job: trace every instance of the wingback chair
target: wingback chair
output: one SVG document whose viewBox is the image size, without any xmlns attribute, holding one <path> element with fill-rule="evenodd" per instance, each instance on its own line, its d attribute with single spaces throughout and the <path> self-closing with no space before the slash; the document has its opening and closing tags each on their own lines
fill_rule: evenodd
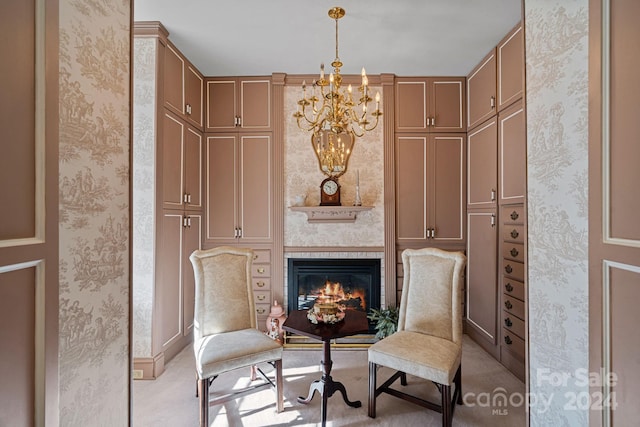
<svg viewBox="0 0 640 427">
<path fill-rule="evenodd" d="M 383 392 L 442 413 L 442 426 L 451 426 L 455 403 L 462 404 L 461 379 L 462 327 L 462 289 L 466 257 L 460 252 L 450 252 L 434 248 L 408 249 L 402 253 L 404 277 L 397 332 L 375 343 L 368 349 L 369 371 L 369 385 L 368 416 L 376 418 L 376 398 Z M 399 377 L 403 386 L 407 384 L 406 374 L 432 381 L 441 392 L 441 403 L 434 403 L 390 387 Z M 386 381 L 377 388 L 376 378 L 379 365 L 397 371 Z M 455 392 L 452 399 L 451 388 L 455 383 Z"/>
<path fill-rule="evenodd" d="M 200 427 L 209 426 L 209 407 L 253 390 L 255 386 L 209 402 L 209 388 L 214 379 L 222 373 L 244 367 L 251 367 L 264 362 L 270 362 L 275 369 L 275 384 L 259 369 L 260 373 L 267 382 L 256 386 L 269 384 L 275 388 L 277 413 L 283 411 L 282 368 L 282 345 L 256 329 L 257 321 L 254 305 L 251 278 L 251 266 L 253 258 L 253 250 L 249 249 L 222 246 L 207 250 L 195 250 L 190 257 L 195 275 L 194 349 L 197 375 L 197 385 L 200 413 Z"/>
</svg>

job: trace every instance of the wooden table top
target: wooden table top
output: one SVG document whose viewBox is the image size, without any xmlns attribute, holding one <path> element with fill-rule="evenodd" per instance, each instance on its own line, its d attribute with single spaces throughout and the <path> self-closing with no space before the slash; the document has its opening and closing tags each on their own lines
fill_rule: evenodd
<svg viewBox="0 0 640 427">
<path fill-rule="evenodd" d="M 323 341 L 328 341 L 332 339 L 340 338 L 362 333 L 367 333 L 369 330 L 369 323 L 365 312 L 350 310 L 345 310 L 345 317 L 342 321 L 332 324 L 321 323 L 315 324 L 308 320 L 307 315 L 307 310 L 296 310 L 290 312 L 282 327 L 284 330 Z"/>
</svg>

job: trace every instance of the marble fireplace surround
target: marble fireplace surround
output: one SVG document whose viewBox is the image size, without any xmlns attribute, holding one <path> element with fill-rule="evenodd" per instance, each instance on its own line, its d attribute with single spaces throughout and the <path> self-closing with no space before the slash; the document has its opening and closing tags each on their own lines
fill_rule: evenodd
<svg viewBox="0 0 640 427">
<path fill-rule="evenodd" d="M 384 252 L 380 251 L 373 252 L 369 251 L 349 250 L 340 250 L 338 251 L 314 251 L 302 252 L 298 251 L 292 252 L 285 252 L 284 264 L 283 297 L 282 303 L 288 312 L 289 307 L 286 307 L 288 299 L 288 291 L 287 287 L 288 279 L 288 262 L 289 258 L 304 259 L 380 259 L 380 302 L 383 307 L 385 304 L 385 297 L 384 270 L 385 266 L 384 259 Z"/>
</svg>

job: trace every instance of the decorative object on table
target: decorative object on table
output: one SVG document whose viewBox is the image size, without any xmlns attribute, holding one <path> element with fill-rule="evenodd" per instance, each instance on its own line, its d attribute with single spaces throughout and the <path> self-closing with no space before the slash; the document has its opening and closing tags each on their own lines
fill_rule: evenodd
<svg viewBox="0 0 640 427">
<path fill-rule="evenodd" d="M 376 103 L 375 110 L 369 113 L 369 103 L 374 100 L 369 96 L 368 80 L 364 67 L 361 74 L 361 85 L 358 89 L 359 93 L 354 101 L 352 85 L 347 86 L 347 90 L 341 89 L 342 81 L 340 69 L 343 65 L 338 54 L 338 20 L 346 14 L 345 9 L 338 7 L 329 9 L 328 16 L 335 20 L 336 32 L 336 53 L 335 58 L 331 64 L 334 70 L 329 76 L 329 80 L 325 79 L 324 64 L 320 66 L 320 79 L 314 81 L 308 95 L 305 81 L 302 85 L 302 98 L 297 101 L 298 108 L 294 116 L 300 129 L 312 132 L 311 142 L 317 157 L 321 171 L 327 176 L 337 178 L 346 172 L 349 158 L 351 154 L 356 137 L 362 137 L 365 132 L 373 130 L 377 125 L 382 113 L 379 108 L 380 94 L 376 94 L 375 99 Z"/>
<path fill-rule="evenodd" d="M 399 312 L 398 308 L 390 306 L 392 307 L 377 309 L 371 309 L 367 318 L 376 323 L 375 324 L 376 333 L 375 338 L 382 339 L 395 333 L 397 329 Z"/>
<path fill-rule="evenodd" d="M 300 207 L 301 206 L 305 206 L 307 196 L 306 194 L 304 195 L 296 195 L 293 200 L 294 200 L 293 205 L 296 206 Z"/>
<path fill-rule="evenodd" d="M 359 177 L 359 170 L 357 170 L 356 173 L 356 180 L 355 195 L 354 206 L 361 206 L 362 202 L 360 194 Z"/>
<path fill-rule="evenodd" d="M 340 186 L 336 178 L 328 177 L 322 181 L 320 187 L 321 191 L 320 198 L 320 206 L 341 206 L 340 195 Z"/>
<path fill-rule="evenodd" d="M 345 318 L 344 306 L 339 305 L 332 297 L 328 297 L 318 297 L 315 302 L 312 308 L 308 310 L 307 317 L 313 324 L 322 323 L 337 323 Z"/>
<path fill-rule="evenodd" d="M 267 334 L 269 337 L 283 343 L 283 332 L 282 326 L 286 319 L 286 315 L 283 307 L 275 300 L 272 306 L 269 314 L 266 320 Z"/>
</svg>

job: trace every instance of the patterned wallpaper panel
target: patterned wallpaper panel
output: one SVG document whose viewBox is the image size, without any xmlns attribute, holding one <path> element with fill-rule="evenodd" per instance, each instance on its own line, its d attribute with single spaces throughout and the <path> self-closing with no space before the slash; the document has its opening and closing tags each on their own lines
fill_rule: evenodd
<svg viewBox="0 0 640 427">
<path fill-rule="evenodd" d="M 308 224 L 306 214 L 285 209 L 284 222 L 284 245 L 309 247 L 318 246 L 384 246 L 384 228 L 383 185 L 384 177 L 383 154 L 383 125 L 381 121 L 375 129 L 356 140 L 348 165 L 347 172 L 339 178 L 342 205 L 353 205 L 355 197 L 356 176 L 359 175 L 360 192 L 362 204 L 366 206 L 375 206 L 372 210 L 360 213 L 354 223 L 327 224 L 323 223 Z M 284 92 L 285 120 L 284 132 L 285 146 L 284 173 L 285 181 L 284 198 L 286 206 L 294 205 L 296 196 L 306 197 L 306 206 L 317 206 L 320 202 L 320 184 L 326 176 L 320 171 L 310 140 L 310 133 L 299 129 L 293 115 L 297 106 L 296 102 L 301 96 L 301 88 L 287 85 Z M 372 92 L 381 91 L 381 88 L 372 87 Z M 380 108 L 384 111 L 382 100 Z"/>
<path fill-rule="evenodd" d="M 59 94 L 60 121 L 59 186 L 60 289 L 59 334 L 60 426 L 122 426 L 128 424 L 129 402 L 129 175 L 129 132 L 130 30 L 131 6 L 128 0 L 109 2 L 98 0 L 60 0 L 60 30 Z"/>
<path fill-rule="evenodd" d="M 588 425 L 588 411 L 571 406 L 571 398 L 589 390 L 576 379 L 579 369 L 588 370 L 588 224 L 587 211 L 588 171 L 587 98 L 588 80 L 588 0 L 526 0 L 525 7 L 528 168 L 528 241 L 530 352 L 530 391 L 539 404 L 530 408 L 531 426 L 568 425 Z M 567 381 L 556 382 L 562 375 Z"/>
</svg>

